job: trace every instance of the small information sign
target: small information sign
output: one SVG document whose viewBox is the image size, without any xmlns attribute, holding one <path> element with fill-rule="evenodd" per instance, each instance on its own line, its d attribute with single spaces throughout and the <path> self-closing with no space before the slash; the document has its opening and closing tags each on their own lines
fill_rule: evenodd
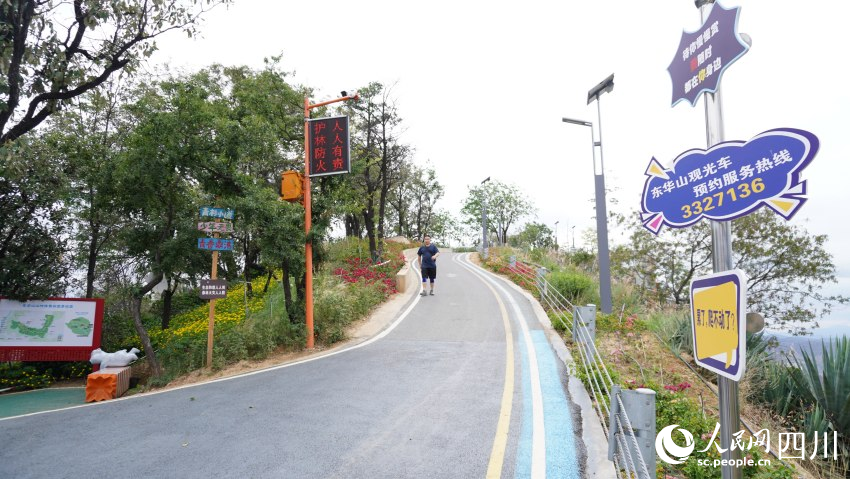
<svg viewBox="0 0 850 479">
<path fill-rule="evenodd" d="M 207 238 L 198 238 L 198 247 L 199 249 L 215 251 L 229 251 L 233 250 L 233 239 Z"/>
<path fill-rule="evenodd" d="M 697 364 L 727 378 L 737 381 L 743 376 L 746 360 L 746 331 L 745 322 L 747 281 L 745 273 L 740 270 L 731 270 L 693 279 L 690 290 L 694 359 Z"/>
<path fill-rule="evenodd" d="M 225 298 L 227 293 L 227 280 L 201 280 L 200 285 L 200 299 L 214 299 Z"/>
<path fill-rule="evenodd" d="M 309 120 L 309 163 L 310 167 L 309 176 L 312 177 L 350 173 L 349 123 L 347 116 Z"/>
<path fill-rule="evenodd" d="M 201 231 L 209 233 L 231 233 L 234 231 L 232 222 L 199 222 L 197 226 L 198 231 Z"/>
<path fill-rule="evenodd" d="M 209 206 L 200 207 L 199 216 L 203 217 L 207 217 L 223 219 L 232 220 L 234 219 L 234 210 L 232 209 L 211 207 Z"/>
</svg>

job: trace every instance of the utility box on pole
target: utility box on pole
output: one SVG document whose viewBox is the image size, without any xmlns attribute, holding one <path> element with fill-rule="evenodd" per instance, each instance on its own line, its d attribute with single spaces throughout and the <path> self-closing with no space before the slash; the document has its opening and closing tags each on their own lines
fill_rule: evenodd
<svg viewBox="0 0 850 479">
<path fill-rule="evenodd" d="M 280 196 L 282 200 L 293 202 L 299 201 L 303 195 L 303 182 L 301 173 L 294 171 L 286 171 L 281 174 L 281 187 Z"/>
</svg>

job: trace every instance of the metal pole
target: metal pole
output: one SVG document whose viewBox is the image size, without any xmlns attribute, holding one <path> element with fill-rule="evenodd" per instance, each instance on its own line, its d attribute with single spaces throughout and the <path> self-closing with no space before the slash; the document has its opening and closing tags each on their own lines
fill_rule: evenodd
<svg viewBox="0 0 850 479">
<path fill-rule="evenodd" d="M 607 214 L 606 197 L 604 175 L 604 166 L 602 146 L 601 108 L 598 94 L 596 100 L 598 109 L 599 141 L 593 141 L 595 188 L 596 216 L 597 226 L 598 251 L 601 311 L 606 314 L 612 314 L 612 301 L 611 284 L 610 261 L 608 245 Z M 595 156 L 596 146 L 599 146 L 600 158 L 599 171 L 597 174 Z M 591 124 L 591 132 L 593 140 L 593 128 Z"/>
<path fill-rule="evenodd" d="M 721 448 L 728 450 L 722 454 L 722 459 L 726 459 L 728 464 L 741 458 L 740 449 L 731 450 L 733 435 L 740 426 L 738 383 L 730 379 L 718 375 L 718 385 L 720 424 L 720 440 Z M 727 221 L 711 221 L 713 272 L 721 272 L 733 269 L 731 223 Z M 708 93 L 704 94 L 706 126 L 707 148 L 724 141 L 724 128 L 720 90 L 719 86 L 715 93 Z M 743 478 L 742 469 L 732 465 L 723 465 L 721 472 L 722 479 L 739 479 Z M 701 14 L 701 22 L 705 23 L 715 0 L 697 0 L 695 3 Z"/>
<path fill-rule="evenodd" d="M 488 240 L 487 227 L 487 202 L 486 193 L 485 189 L 484 184 L 490 180 L 490 177 L 487 178 L 481 182 L 482 187 L 481 191 L 482 195 L 482 255 L 484 259 L 487 259 Z"/>
<path fill-rule="evenodd" d="M 305 323 L 307 336 L 306 341 L 306 349 L 314 349 L 313 299 L 312 243 L 310 236 L 311 224 L 311 184 L 309 166 L 309 130 L 310 108 L 309 99 L 305 96 L 304 103 L 305 162 L 304 189 L 305 227 L 306 238 L 305 254 Z"/>
<path fill-rule="evenodd" d="M 487 250 L 488 246 L 487 229 L 487 210 L 486 197 L 483 201 L 482 216 L 482 249 L 485 259 L 486 259 Z"/>
</svg>

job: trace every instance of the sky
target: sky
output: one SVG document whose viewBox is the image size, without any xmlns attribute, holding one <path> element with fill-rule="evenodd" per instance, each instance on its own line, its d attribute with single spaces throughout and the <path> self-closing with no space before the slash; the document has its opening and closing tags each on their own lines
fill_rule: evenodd
<svg viewBox="0 0 850 479">
<path fill-rule="evenodd" d="M 593 122 L 601 137 L 609 211 L 632 215 L 639 210 L 647 165 L 653 156 L 666 167 L 683 151 L 706 147 L 704 102 L 671 104 L 672 87 L 667 68 L 676 54 L 683 31 L 696 31 L 702 24 L 693 0 L 668 0 L 642 3 L 617 0 L 571 1 L 433 1 L 429 2 L 236 0 L 232 6 L 213 9 L 202 24 L 200 37 L 190 38 L 174 33 L 160 39 L 152 61 L 189 72 L 215 63 L 261 68 L 265 57 L 282 54 L 282 69 L 293 72 L 293 81 L 316 89 L 315 102 L 331 99 L 376 80 L 391 87 L 405 128 L 401 140 L 415 148 L 414 162 L 433 165 L 446 192 L 438 206 L 456 214 L 469 189 L 487 177 L 517 186 L 537 208 L 536 220 L 557 229 L 558 243 L 585 246 L 582 232 L 594 227 L 594 169 L 589 127 L 562 123 L 562 116 Z M 721 87 L 725 140 L 747 140 L 764 131 L 784 126 L 813 132 L 820 140 L 820 151 L 801 176 L 807 183 L 809 200 L 791 221 L 813 234 L 827 234 L 840 281 L 826 292 L 850 294 L 850 216 L 842 210 L 850 202 L 847 119 L 850 99 L 840 67 L 850 6 L 847 2 L 812 0 L 808 2 L 723 0 L 724 8 L 741 7 L 737 28 L 752 39 L 752 48 L 723 72 Z M 601 96 L 599 104 L 587 104 L 587 91 L 614 73 L 614 90 Z M 850 323 L 850 309 L 843 307 L 822 324 L 831 328 Z M 611 244 L 625 241 L 624 231 L 610 230 Z"/>
</svg>

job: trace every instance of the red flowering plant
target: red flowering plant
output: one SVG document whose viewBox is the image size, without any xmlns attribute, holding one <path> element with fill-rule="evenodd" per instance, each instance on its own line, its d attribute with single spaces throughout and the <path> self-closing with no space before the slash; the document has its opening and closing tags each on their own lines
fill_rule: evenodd
<svg viewBox="0 0 850 479">
<path fill-rule="evenodd" d="M 395 275 L 405 263 L 404 254 L 397 248 L 387 247 L 384 260 L 376 263 L 370 259 L 357 256 L 343 259 L 341 264 L 333 269 L 333 274 L 343 280 L 347 284 L 354 284 L 377 285 L 383 294 L 387 297 L 398 292 L 395 283 Z"/>
</svg>

